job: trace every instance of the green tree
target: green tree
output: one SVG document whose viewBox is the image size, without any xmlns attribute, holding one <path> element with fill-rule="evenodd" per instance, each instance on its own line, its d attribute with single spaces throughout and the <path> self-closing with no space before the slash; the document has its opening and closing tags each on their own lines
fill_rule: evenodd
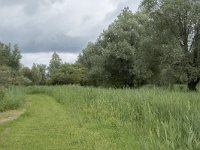
<svg viewBox="0 0 200 150">
<path fill-rule="evenodd" d="M 85 68 L 79 64 L 72 64 L 64 63 L 66 64 L 62 64 L 56 71 L 54 71 L 51 77 L 51 83 L 55 85 L 57 84 L 61 85 L 59 84 L 84 84 L 85 80 L 86 68 Z"/>
<path fill-rule="evenodd" d="M 19 70 L 20 66 L 20 60 L 22 57 L 20 53 L 20 51 L 18 47 L 18 45 L 14 45 L 14 49 L 12 50 L 11 55 L 9 61 L 9 66 L 15 70 Z"/>
<path fill-rule="evenodd" d="M 11 44 L 5 45 L 7 44 L 1 43 L 0 44 L 0 64 L 1 66 L 4 65 L 8 66 L 11 54 L 12 49 Z"/>
<path fill-rule="evenodd" d="M 32 70 L 30 68 L 26 67 L 22 67 L 21 70 L 21 74 L 25 77 L 32 81 Z"/>
<path fill-rule="evenodd" d="M 81 63 L 89 69 L 88 78 L 93 81 L 96 85 L 108 84 L 112 86 L 118 87 L 131 86 L 131 87 L 135 86 L 139 86 L 143 84 L 146 79 L 150 76 L 149 72 L 146 70 L 148 69 L 145 65 L 141 65 L 142 59 L 140 45 L 144 30 L 144 24 L 147 18 L 146 16 L 140 13 L 134 14 L 127 8 L 125 8 L 118 17 L 100 36 L 95 43 L 89 43 L 87 47 L 83 51 L 79 58 L 79 62 Z"/>
<path fill-rule="evenodd" d="M 54 52 L 50 61 L 48 71 L 49 69 L 49 75 L 51 76 L 54 71 L 59 68 L 62 63 L 62 61 L 58 54 L 55 52 Z"/>
<path fill-rule="evenodd" d="M 103 50 L 104 50 L 99 42 L 94 43 L 90 42 L 89 42 L 87 46 L 82 52 L 79 56 L 78 63 L 82 64 L 82 65 L 88 69 L 87 78 L 87 84 L 91 85 L 98 86 L 105 82 L 106 81 L 104 81 L 106 77 L 105 77 L 106 75 L 104 67 L 104 63 Z"/>
<path fill-rule="evenodd" d="M 33 64 L 31 71 L 32 73 L 32 80 L 33 84 L 38 85 L 40 85 L 42 78 L 42 74 L 40 68 L 37 64 Z"/>
<path fill-rule="evenodd" d="M 23 84 L 27 84 L 31 81 L 21 75 L 20 70 L 21 65 L 20 62 L 21 56 L 20 51 L 17 45 L 11 46 L 13 45 L 9 44 L 0 43 L 0 84 L 6 86 L 13 84 L 16 85 Z"/>
<path fill-rule="evenodd" d="M 134 70 L 134 64 L 135 50 L 128 42 L 124 40 L 123 42 L 111 43 L 110 42 L 104 52 L 105 62 L 104 67 L 109 76 L 108 77 L 109 80 L 106 82 L 117 87 L 124 86 L 129 85 L 127 86 L 132 86 L 134 85 L 133 81 L 134 77 L 134 73 L 133 68 Z"/>
<path fill-rule="evenodd" d="M 171 0 L 144 0 L 142 4 L 143 9 L 149 16 L 152 21 L 153 25 L 153 30 L 160 38 L 160 46 L 173 45 L 173 49 L 181 49 L 182 53 L 178 57 L 179 60 L 181 56 L 181 62 L 170 65 L 178 67 L 180 72 L 186 76 L 189 90 L 196 90 L 196 86 L 200 79 L 200 33 L 200 4 L 198 0 L 175 0 L 177 1 Z M 176 50 L 174 54 L 177 54 Z"/>
<path fill-rule="evenodd" d="M 36 66 L 39 68 L 40 75 L 41 73 L 41 78 L 40 85 L 45 85 L 47 81 L 46 82 L 47 78 L 47 74 L 46 73 L 47 69 L 46 65 L 42 64 L 40 64 Z"/>
<path fill-rule="evenodd" d="M 17 45 L 16 46 L 15 44 L 13 48 L 11 44 L 6 45 L 8 44 L 0 43 L 0 65 L 5 65 L 11 67 L 14 71 L 15 69 L 15 71 L 19 69 L 20 65 L 20 61 L 21 57 L 20 51 Z"/>
</svg>

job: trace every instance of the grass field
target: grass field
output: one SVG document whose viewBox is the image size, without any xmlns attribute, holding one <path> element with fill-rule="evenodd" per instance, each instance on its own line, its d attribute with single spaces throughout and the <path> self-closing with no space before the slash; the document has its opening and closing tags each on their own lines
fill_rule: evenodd
<svg viewBox="0 0 200 150">
<path fill-rule="evenodd" d="M 0 125 L 0 149 L 5 150 L 48 149 L 84 149 L 88 150 L 92 149 L 107 150 L 137 149 L 168 150 L 174 149 L 175 150 L 196 150 L 200 149 L 200 93 L 195 93 L 178 90 L 171 91 L 163 88 L 147 87 L 139 89 L 107 89 L 72 86 L 55 86 L 53 87 L 29 87 L 27 96 L 25 100 L 25 104 L 26 113 L 17 120 L 10 123 Z"/>
</svg>

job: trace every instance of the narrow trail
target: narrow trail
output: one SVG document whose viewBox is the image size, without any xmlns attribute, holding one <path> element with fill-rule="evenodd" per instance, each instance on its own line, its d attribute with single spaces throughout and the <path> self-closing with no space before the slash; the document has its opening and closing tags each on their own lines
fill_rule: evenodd
<svg viewBox="0 0 200 150">
<path fill-rule="evenodd" d="M 67 108 L 58 103 L 52 98 L 48 96 L 44 95 L 31 95 L 27 97 L 27 102 L 29 106 L 27 106 L 27 112 L 23 115 L 16 121 L 12 122 L 1 130 L 2 127 L 0 127 L 0 149 L 4 150 L 28 150 L 32 149 L 39 150 L 45 150 L 69 149 L 73 149 L 74 146 L 78 146 L 77 141 L 74 141 L 71 139 L 76 128 L 76 124 L 73 124 L 73 119 L 69 117 L 66 110 Z"/>
</svg>

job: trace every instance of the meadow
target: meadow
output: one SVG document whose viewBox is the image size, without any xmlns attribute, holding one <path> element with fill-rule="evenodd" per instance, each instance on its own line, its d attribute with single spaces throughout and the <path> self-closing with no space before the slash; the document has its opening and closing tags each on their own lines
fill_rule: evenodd
<svg viewBox="0 0 200 150">
<path fill-rule="evenodd" d="M 46 146 L 49 149 L 111 149 L 131 149 L 172 150 L 196 150 L 200 149 L 200 94 L 197 92 L 185 92 L 184 87 L 173 90 L 151 86 L 138 89 L 110 89 L 86 87 L 74 86 L 36 86 L 26 88 L 26 94 L 25 103 L 30 104 L 24 106 L 28 111 L 17 120 L 11 123 L 0 125 L 0 148 L 11 149 L 15 147 L 15 149 L 36 149 L 35 146 L 38 145 L 37 149 L 44 149 Z M 13 129 L 13 132 L 5 133 L 6 128 Z M 18 90 L 25 91 L 24 88 L 16 87 L 14 91 Z M 37 141 L 42 135 L 43 141 Z"/>
</svg>

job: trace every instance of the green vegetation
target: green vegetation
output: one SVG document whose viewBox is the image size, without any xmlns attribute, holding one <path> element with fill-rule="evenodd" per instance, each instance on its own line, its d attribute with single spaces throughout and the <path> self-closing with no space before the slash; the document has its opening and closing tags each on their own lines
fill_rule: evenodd
<svg viewBox="0 0 200 150">
<path fill-rule="evenodd" d="M 100 35 L 95 42 L 89 42 L 87 46 L 81 52 L 77 61 L 73 64 L 63 63 L 58 54 L 54 52 L 48 66 L 41 64 L 33 64 L 32 69 L 24 67 L 20 64 L 21 55 L 18 47 L 0 43 L 0 85 L 31 85 L 56 85 L 75 84 L 96 86 L 121 88 L 125 87 L 136 88 L 149 84 L 164 86 L 170 86 L 172 89 L 174 84 L 187 84 L 189 91 L 197 91 L 197 86 L 200 80 L 200 10 L 200 4 L 198 0 L 143 0 L 138 11 L 134 13 L 128 8 L 124 8 L 115 20 Z"/>
<path fill-rule="evenodd" d="M 162 149 L 185 149 L 196 150 L 200 148 L 200 112 L 199 93 L 187 93 L 185 87 L 176 87 L 176 91 L 172 91 L 162 88 L 150 87 L 146 87 L 139 89 L 106 89 L 75 86 L 55 86 L 53 87 L 30 87 L 28 91 L 30 95 L 26 98 L 28 104 L 27 109 L 27 113 L 18 120 L 10 124 L 0 126 L 0 147 L 10 149 L 14 148 L 22 150 L 25 149 L 43 149 L 47 147 L 50 149 L 112 149 Z M 8 127 L 10 132 L 5 132 Z M 49 97 L 44 95 L 52 96 Z"/>
<path fill-rule="evenodd" d="M 67 111 L 66 107 L 65 107 L 58 103 L 53 98 L 43 95 L 33 95 L 27 96 L 27 102 L 31 105 L 27 106 L 27 110 L 25 114 L 18 120 L 16 122 L 5 125 L 0 126 L 0 149 L 4 150 L 30 150 L 35 149 L 39 150 L 48 149 L 92 149 L 93 144 L 91 140 L 94 140 L 95 135 L 93 135 L 93 131 L 89 131 L 86 129 L 80 127 L 76 119 L 71 117 L 71 114 Z"/>
<path fill-rule="evenodd" d="M 0 125 L 0 149 L 12 150 L 43 149 L 120 149 L 185 150 L 200 150 L 200 106 L 199 93 L 191 91 L 197 91 L 197 86 L 200 80 L 200 4 L 198 0 L 143 0 L 138 11 L 134 13 L 128 8 L 124 8 L 112 24 L 99 36 L 95 42 L 89 42 L 85 49 L 81 52 L 76 63 L 73 64 L 63 63 L 58 54 L 54 52 L 48 66 L 41 64 L 33 64 L 32 68 L 27 68 L 20 64 L 21 55 L 18 46 L 9 44 L 0 43 L 0 112 L 25 107 L 27 112 L 17 120 L 7 124 L 5 121 L 0 121 L 5 123 Z M 49 86 L 52 85 L 66 85 L 67 83 L 75 86 Z M 13 113 L 18 112 L 14 118 L 22 114 L 17 109 Z M 36 86 L 20 87 L 22 86 L 34 85 Z M 94 86 L 100 88 L 88 87 L 88 86 Z M 86 86 L 81 88 L 79 85 Z"/>
<path fill-rule="evenodd" d="M 20 71 L 21 66 L 20 63 L 21 55 L 19 49 L 17 45 L 12 46 L 11 44 L 5 44 L 0 42 L 0 86 L 18 85 L 22 85 L 30 84 L 31 81 L 23 76 Z"/>
<path fill-rule="evenodd" d="M 115 87 L 139 87 L 148 83 L 160 85 L 171 85 L 178 83 L 188 84 L 188 89 L 192 91 L 197 91 L 196 87 L 200 79 L 200 10 L 200 4 L 198 0 L 143 0 L 139 10 L 136 14 L 132 12 L 126 7 L 117 18 L 99 37 L 94 43 L 89 43 L 88 45 L 79 56 L 79 62 L 89 70 L 87 74 L 89 85 L 101 85 Z"/>
<path fill-rule="evenodd" d="M 86 83 L 86 79 L 85 75 L 87 70 L 79 64 L 70 64 L 64 63 L 66 64 L 61 64 L 61 66 L 52 73 L 50 83 L 54 85 L 73 84 L 84 84 L 85 81 Z"/>
<path fill-rule="evenodd" d="M 24 104 L 25 95 L 26 93 L 24 88 L 16 87 L 10 87 L 6 89 L 7 88 L 1 87 L 0 88 L 0 112 L 13 109 L 16 109 L 20 107 Z"/>
</svg>

